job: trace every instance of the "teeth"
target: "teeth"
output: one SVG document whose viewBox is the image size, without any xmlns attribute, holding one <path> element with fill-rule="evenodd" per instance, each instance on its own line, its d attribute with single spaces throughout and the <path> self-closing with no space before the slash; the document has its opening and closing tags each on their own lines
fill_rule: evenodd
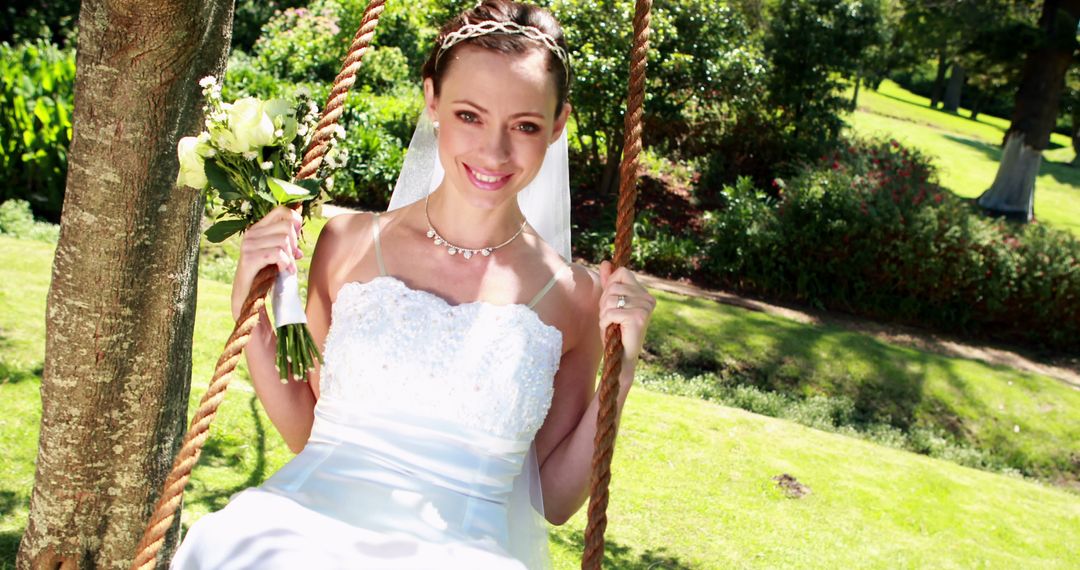
<svg viewBox="0 0 1080 570">
<path fill-rule="evenodd" d="M 478 172 L 473 171 L 474 176 L 481 182 L 492 183 L 499 181 L 502 177 L 484 175 Z"/>
</svg>

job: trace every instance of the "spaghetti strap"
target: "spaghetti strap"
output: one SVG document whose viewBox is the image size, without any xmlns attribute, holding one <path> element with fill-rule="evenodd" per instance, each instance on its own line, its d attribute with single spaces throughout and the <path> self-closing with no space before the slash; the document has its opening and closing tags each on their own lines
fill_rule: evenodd
<svg viewBox="0 0 1080 570">
<path fill-rule="evenodd" d="M 552 288 L 563 274 L 571 269 L 571 264 L 566 264 L 558 271 L 553 276 L 547 283 L 533 298 L 528 304 L 528 308 L 532 309 Z"/>
<path fill-rule="evenodd" d="M 374 213 L 373 225 L 373 239 L 376 258 L 380 276 L 387 276 L 381 249 L 380 234 L 380 228 L 379 213 Z"/>
</svg>

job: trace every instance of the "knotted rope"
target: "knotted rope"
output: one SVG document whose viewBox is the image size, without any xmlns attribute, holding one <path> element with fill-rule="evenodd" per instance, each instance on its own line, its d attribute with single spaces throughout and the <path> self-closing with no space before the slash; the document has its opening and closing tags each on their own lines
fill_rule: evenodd
<svg viewBox="0 0 1080 570">
<path fill-rule="evenodd" d="M 613 324 L 606 329 L 603 371 L 600 383 L 600 399 L 592 465 L 592 476 L 582 569 L 592 570 L 602 568 L 604 548 L 604 534 L 607 523 L 608 488 L 611 476 L 610 468 L 616 434 L 617 399 L 623 352 L 619 325 Z M 620 166 L 620 184 L 617 211 L 614 264 L 616 268 L 627 265 L 630 259 L 638 174 L 638 156 L 641 150 L 641 142 L 646 63 L 652 0 L 637 0 L 635 4 L 633 51 L 631 57 L 627 107 L 624 123 L 624 153 Z"/>
<path fill-rule="evenodd" d="M 209 428 L 225 395 L 226 390 L 236 366 L 265 305 L 265 298 L 276 277 L 276 266 L 268 266 L 257 274 L 241 310 L 241 314 L 216 365 L 212 380 L 194 416 L 141 539 L 138 544 L 131 570 L 146 570 L 153 567 L 166 535 L 181 504 L 182 495 L 209 433 Z M 354 83 L 361 59 L 370 46 L 379 17 L 384 10 L 385 0 L 371 0 L 365 10 L 360 27 L 355 35 L 343 64 L 343 68 L 336 78 L 316 130 L 305 152 L 297 179 L 310 178 L 316 173 L 329 146 L 335 125 L 340 117 L 348 91 Z"/>
</svg>

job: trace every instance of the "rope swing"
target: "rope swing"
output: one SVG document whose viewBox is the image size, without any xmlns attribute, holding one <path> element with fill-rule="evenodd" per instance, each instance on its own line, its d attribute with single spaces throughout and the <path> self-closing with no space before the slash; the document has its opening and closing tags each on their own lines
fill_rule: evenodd
<svg viewBox="0 0 1080 570">
<path fill-rule="evenodd" d="M 154 567 L 168 530 L 172 525 L 182 501 L 182 495 L 208 436 L 210 425 L 215 417 L 237 364 L 264 307 L 267 295 L 276 278 L 277 268 L 271 264 L 257 274 L 234 327 L 217 362 L 212 380 L 196 411 L 137 548 L 131 570 L 148 570 Z M 615 416 L 623 347 L 617 323 L 606 329 L 603 371 L 600 384 L 600 399 L 582 569 L 598 569 L 602 566 L 611 463 L 616 433 Z M 645 71 L 652 0 L 636 0 L 628 101 L 624 127 L 624 154 L 620 167 L 620 182 L 616 228 L 614 266 L 621 267 L 627 265 L 630 255 L 639 154 L 641 150 L 641 126 L 643 111 Z M 349 90 L 355 83 L 361 60 L 369 49 L 379 18 L 385 7 L 385 0 L 370 0 L 339 73 L 335 80 L 314 135 L 305 152 L 297 179 L 310 178 L 316 173 L 329 146 Z"/>
</svg>

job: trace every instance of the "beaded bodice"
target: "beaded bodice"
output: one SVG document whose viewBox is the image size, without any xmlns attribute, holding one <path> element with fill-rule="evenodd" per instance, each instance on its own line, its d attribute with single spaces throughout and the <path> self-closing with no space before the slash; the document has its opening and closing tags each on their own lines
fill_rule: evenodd
<svg viewBox="0 0 1080 570">
<path fill-rule="evenodd" d="M 419 415 L 453 422 L 504 438 L 531 440 L 543 422 L 552 401 L 553 381 L 561 356 L 562 335 L 558 328 L 545 324 L 532 309 L 523 304 L 499 305 L 483 302 L 452 305 L 435 294 L 410 288 L 393 276 L 379 276 L 366 283 L 353 282 L 342 285 L 331 311 L 331 323 L 325 345 L 321 380 L 321 398 L 347 405 L 349 409 Z"/>
</svg>

